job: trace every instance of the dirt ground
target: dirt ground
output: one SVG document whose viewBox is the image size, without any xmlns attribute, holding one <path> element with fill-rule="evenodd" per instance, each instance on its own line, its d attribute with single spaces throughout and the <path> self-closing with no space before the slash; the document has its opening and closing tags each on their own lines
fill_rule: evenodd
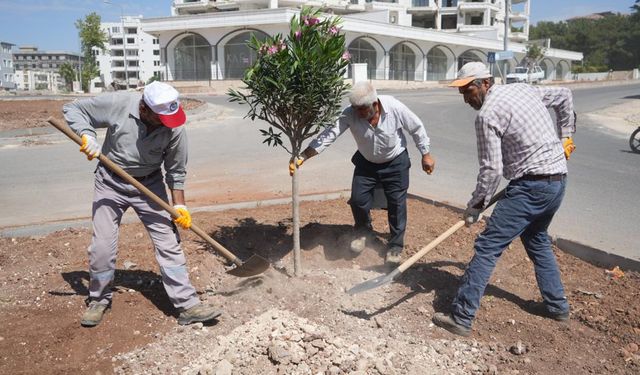
<svg viewBox="0 0 640 375">
<path fill-rule="evenodd" d="M 0 100 L 0 131 L 19 129 L 33 128 L 51 126 L 45 121 L 51 116 L 62 119 L 62 106 L 72 100 L 62 99 L 58 100 L 28 99 L 18 99 L 14 100 Z M 203 102 L 192 99 L 183 99 L 182 103 L 185 110 L 191 110 L 203 104 Z"/>
<path fill-rule="evenodd" d="M 471 338 L 458 338 L 431 324 L 433 313 L 447 310 L 467 261 L 472 257 L 472 246 L 483 225 L 460 229 L 391 285 L 349 297 L 344 290 L 389 271 L 382 264 L 387 221 L 385 211 L 373 211 L 377 240 L 358 257 L 347 250 L 351 215 L 346 201 L 304 202 L 301 207 L 301 232 L 303 277 L 292 278 L 290 205 L 266 206 L 258 208 L 194 214 L 194 222 L 243 259 L 255 252 L 272 262 L 273 267 L 261 276 L 242 280 L 224 273 L 230 267 L 203 242 L 191 232 L 181 232 L 191 277 L 202 299 L 221 308 L 225 312 L 214 325 L 179 327 L 163 288 L 150 241 L 141 223 L 121 226 L 113 308 L 99 327 L 84 329 L 79 323 L 88 291 L 87 250 L 92 233 L 87 229 L 68 229 L 44 237 L 0 239 L 0 374 L 134 373 L 237 374 L 529 374 L 567 373 L 572 374 L 640 374 L 640 275 L 629 271 L 621 277 L 556 250 L 572 312 L 569 323 L 560 323 L 531 314 L 531 301 L 540 301 L 532 265 L 519 242 L 504 253 L 487 289 Z M 407 230 L 405 260 L 459 220 L 459 213 L 414 199 L 409 201 L 409 225 Z M 0 131 L 43 126 L 50 115 L 59 116 L 64 100 L 0 100 Z M 200 102 L 183 100 L 186 109 L 194 109 Z"/>
<path fill-rule="evenodd" d="M 470 338 L 458 338 L 431 324 L 433 313 L 447 310 L 465 266 L 472 255 L 472 244 L 484 224 L 459 230 L 390 285 L 350 297 L 344 290 L 387 271 L 382 265 L 385 235 L 388 231 L 385 211 L 374 210 L 374 228 L 378 236 L 362 254 L 354 257 L 347 249 L 351 215 L 345 200 L 301 203 L 301 233 L 303 277 L 292 278 L 290 205 L 194 214 L 194 222 L 245 260 L 253 252 L 267 258 L 274 266 L 262 276 L 240 280 L 225 273 L 225 262 L 191 232 L 181 232 L 191 277 L 202 299 L 225 311 L 215 325 L 179 327 L 161 283 L 151 244 L 141 223 L 125 225 L 121 228 L 113 308 L 97 328 L 81 328 L 79 321 L 87 294 L 87 248 L 91 236 L 90 229 L 69 229 L 39 238 L 0 239 L 0 312 L 4 318 L 0 330 L 0 374 L 50 373 L 127 373 L 342 374 L 402 374 L 475 373 L 514 374 L 583 373 L 636 374 L 640 371 L 640 275 L 628 272 L 618 279 L 608 271 L 556 251 L 572 312 L 569 323 L 560 323 L 531 314 L 529 301 L 540 301 L 532 265 L 519 242 L 502 255 L 488 287 Z M 411 198 L 407 233 L 405 259 L 459 220 L 459 213 Z"/>
</svg>

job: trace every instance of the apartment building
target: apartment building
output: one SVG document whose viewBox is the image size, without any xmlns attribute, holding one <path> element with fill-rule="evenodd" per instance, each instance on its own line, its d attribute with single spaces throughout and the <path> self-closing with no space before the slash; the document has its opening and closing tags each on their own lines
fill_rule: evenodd
<svg viewBox="0 0 640 375">
<path fill-rule="evenodd" d="M 77 72 L 82 61 L 82 56 L 77 53 L 62 51 L 41 51 L 35 46 L 21 46 L 13 55 L 13 59 L 15 70 L 15 78 L 16 88 L 20 90 L 44 90 L 55 91 L 63 89 L 66 84 L 59 72 L 60 67 L 65 63 L 70 63 Z"/>
<path fill-rule="evenodd" d="M 256 55 L 245 44 L 251 35 L 260 39 L 271 35 L 288 33 L 289 22 L 301 6 L 318 6 L 328 15 L 338 15 L 342 17 L 347 46 L 354 62 L 367 64 L 368 79 L 414 80 L 419 81 L 453 79 L 458 69 L 465 63 L 471 61 L 488 62 L 490 53 L 504 50 L 505 19 L 507 15 L 509 48 L 514 57 L 506 62 L 507 73 L 517 66 L 525 56 L 528 38 L 531 0 L 337 0 L 173 0 L 171 17 L 146 19 L 141 22 L 143 30 L 159 39 L 161 51 L 161 75 L 163 80 L 181 80 L 194 81 L 242 78 L 244 71 L 255 61 Z M 549 48 L 541 64 L 547 80 L 564 79 L 569 75 L 572 61 L 582 61 L 582 53 Z"/>
<path fill-rule="evenodd" d="M 13 62 L 13 58 L 12 47 L 15 45 L 10 43 L 0 41 L 0 90 L 11 90 L 15 89 L 15 72 Z"/>
<path fill-rule="evenodd" d="M 109 38 L 104 51 L 96 49 L 93 51 L 99 66 L 101 77 L 106 87 L 114 85 L 120 88 L 131 87 L 137 87 L 151 78 L 160 75 L 160 51 L 159 40 L 141 30 L 141 24 L 142 16 L 123 16 L 120 22 L 102 22 L 101 28 Z"/>
</svg>

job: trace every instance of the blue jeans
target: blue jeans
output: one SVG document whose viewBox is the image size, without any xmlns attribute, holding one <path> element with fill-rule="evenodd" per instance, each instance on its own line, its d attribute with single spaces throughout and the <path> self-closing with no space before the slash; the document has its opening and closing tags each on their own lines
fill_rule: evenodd
<svg viewBox="0 0 640 375">
<path fill-rule="evenodd" d="M 528 256 L 533 261 L 537 283 L 547 309 L 552 314 L 569 312 L 569 305 L 566 299 L 555 257 L 551 249 L 551 243 L 547 230 L 555 213 L 559 208 L 564 195 L 566 178 L 561 181 L 537 181 L 515 180 L 510 182 L 506 189 L 505 197 L 498 201 L 485 230 L 475 241 L 475 253 L 462 278 L 462 283 L 452 304 L 452 314 L 455 321 L 466 327 L 471 327 L 486 286 L 498 260 L 505 248 L 520 235 Z"/>
</svg>

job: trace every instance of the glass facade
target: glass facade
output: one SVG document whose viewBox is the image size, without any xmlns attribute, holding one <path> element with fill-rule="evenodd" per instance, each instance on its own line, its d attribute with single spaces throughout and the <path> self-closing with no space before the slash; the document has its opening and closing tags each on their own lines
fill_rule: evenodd
<svg viewBox="0 0 640 375">
<path fill-rule="evenodd" d="M 446 79 L 447 67 L 447 57 L 445 53 L 438 47 L 434 47 L 428 52 L 427 57 L 427 80 L 435 81 L 440 80 Z"/>
<path fill-rule="evenodd" d="M 415 61 L 416 59 L 413 50 L 404 44 L 398 44 L 391 49 L 389 53 L 390 58 L 389 79 L 392 80 L 404 80 L 411 81 L 415 80 Z"/>
<path fill-rule="evenodd" d="M 377 56 L 375 48 L 368 42 L 361 39 L 359 39 L 354 41 L 349 45 L 348 50 L 351 57 L 351 63 L 367 63 L 367 79 L 377 78 L 376 70 L 377 62 Z M 351 78 L 352 74 L 351 70 L 349 68 L 349 78 Z"/>
<path fill-rule="evenodd" d="M 194 34 L 190 34 L 179 41 L 174 51 L 175 65 L 175 80 L 207 80 L 211 79 L 211 46 L 204 37 Z"/>
<path fill-rule="evenodd" d="M 224 47 L 224 61 L 225 71 L 224 78 L 229 79 L 240 79 L 244 77 L 244 73 L 249 67 L 253 65 L 256 60 L 257 56 L 256 52 L 250 48 L 247 44 L 253 34 L 259 40 L 263 41 L 267 38 L 265 34 L 253 32 L 244 32 L 233 37 Z"/>
</svg>

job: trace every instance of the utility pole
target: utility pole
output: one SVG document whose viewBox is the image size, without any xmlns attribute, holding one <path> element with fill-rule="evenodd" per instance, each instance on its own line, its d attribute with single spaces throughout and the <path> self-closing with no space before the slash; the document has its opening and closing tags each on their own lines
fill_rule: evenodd
<svg viewBox="0 0 640 375">
<path fill-rule="evenodd" d="M 504 28 L 504 39 L 503 41 L 504 45 L 503 47 L 504 51 L 508 51 L 509 38 L 510 26 L 510 22 L 509 18 L 510 16 L 511 0 L 505 0 L 505 5 Z M 503 84 L 507 83 L 505 78 L 507 74 L 508 64 L 506 59 L 503 64 Z"/>
</svg>

